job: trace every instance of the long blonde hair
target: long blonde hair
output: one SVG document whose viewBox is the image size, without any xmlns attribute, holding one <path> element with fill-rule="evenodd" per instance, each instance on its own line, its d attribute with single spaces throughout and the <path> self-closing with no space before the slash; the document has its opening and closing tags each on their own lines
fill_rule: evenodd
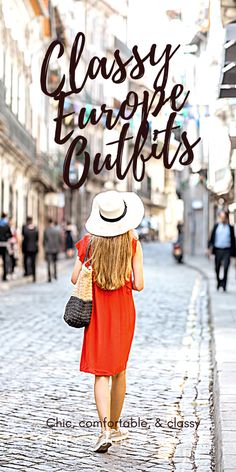
<svg viewBox="0 0 236 472">
<path fill-rule="evenodd" d="M 132 266 L 131 267 L 132 253 L 132 245 L 133 231 L 131 230 L 121 235 L 110 237 L 91 236 L 92 254 L 92 263 L 95 283 L 101 288 L 107 290 L 114 290 L 119 288 L 124 285 L 130 278 Z"/>
</svg>

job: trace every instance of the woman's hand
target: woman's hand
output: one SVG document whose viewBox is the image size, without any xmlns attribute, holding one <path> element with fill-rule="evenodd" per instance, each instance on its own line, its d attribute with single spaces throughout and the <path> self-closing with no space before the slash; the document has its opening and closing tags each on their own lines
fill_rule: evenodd
<svg viewBox="0 0 236 472">
<path fill-rule="evenodd" d="M 71 282 L 74 284 L 76 284 L 82 267 L 82 263 L 79 258 L 78 256 L 77 256 L 73 270 L 71 278 Z"/>
</svg>

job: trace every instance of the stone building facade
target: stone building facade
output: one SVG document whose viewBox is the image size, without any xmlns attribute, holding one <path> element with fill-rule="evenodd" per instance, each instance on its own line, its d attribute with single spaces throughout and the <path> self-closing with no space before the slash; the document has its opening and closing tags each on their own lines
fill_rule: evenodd
<svg viewBox="0 0 236 472">
<path fill-rule="evenodd" d="M 0 7 L 0 41 L 2 46 L 0 56 L 0 210 L 13 219 L 14 224 L 20 231 L 28 216 L 32 216 L 34 221 L 38 225 L 41 239 L 46 217 L 49 211 L 54 209 L 46 207 L 45 194 L 58 191 L 58 161 L 49 148 L 49 132 L 47 120 L 51 112 L 50 107 L 44 99 L 38 92 L 38 84 L 40 73 L 40 65 L 42 58 L 42 48 L 45 41 L 50 36 L 49 13 L 45 4 L 43 9 L 40 2 L 25 0 L 2 0 Z"/>
</svg>

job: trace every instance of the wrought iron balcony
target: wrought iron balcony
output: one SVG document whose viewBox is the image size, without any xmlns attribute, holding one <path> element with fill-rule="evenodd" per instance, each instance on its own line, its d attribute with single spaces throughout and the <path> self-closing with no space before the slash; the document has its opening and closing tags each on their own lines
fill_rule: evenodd
<svg viewBox="0 0 236 472">
<path fill-rule="evenodd" d="M 49 187 L 56 189 L 59 183 L 59 178 L 62 171 L 61 168 L 61 162 L 53 162 L 51 156 L 45 153 L 41 152 L 37 157 L 36 164 L 40 174 L 40 180 L 43 180 L 47 185 Z"/>
<path fill-rule="evenodd" d="M 162 208 L 166 208 L 167 206 L 167 195 L 165 193 L 158 191 L 156 191 L 152 193 L 152 203 L 157 206 Z"/>
<path fill-rule="evenodd" d="M 123 56 L 127 58 L 128 58 L 132 55 L 132 51 L 129 49 L 125 43 L 115 36 L 114 43 L 115 49 L 119 49 Z"/>
<path fill-rule="evenodd" d="M 0 122 L 2 122 L 4 127 L 4 132 L 6 133 L 6 137 L 22 151 L 30 160 L 35 161 L 36 157 L 36 143 L 34 139 L 21 123 L 18 120 L 11 110 L 5 102 L 5 88 L 1 80 L 0 83 Z"/>
</svg>

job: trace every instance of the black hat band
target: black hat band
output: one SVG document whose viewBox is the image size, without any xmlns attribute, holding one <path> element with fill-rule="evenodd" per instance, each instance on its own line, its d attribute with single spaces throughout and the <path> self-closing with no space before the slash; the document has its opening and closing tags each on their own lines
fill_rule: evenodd
<svg viewBox="0 0 236 472">
<path fill-rule="evenodd" d="M 116 218 L 109 218 L 105 217 L 100 213 L 102 212 L 99 212 L 100 216 L 104 221 L 109 222 L 111 223 L 120 221 L 126 214 L 127 212 L 127 205 L 125 201 L 124 202 L 124 209 L 123 214 Z"/>
</svg>

